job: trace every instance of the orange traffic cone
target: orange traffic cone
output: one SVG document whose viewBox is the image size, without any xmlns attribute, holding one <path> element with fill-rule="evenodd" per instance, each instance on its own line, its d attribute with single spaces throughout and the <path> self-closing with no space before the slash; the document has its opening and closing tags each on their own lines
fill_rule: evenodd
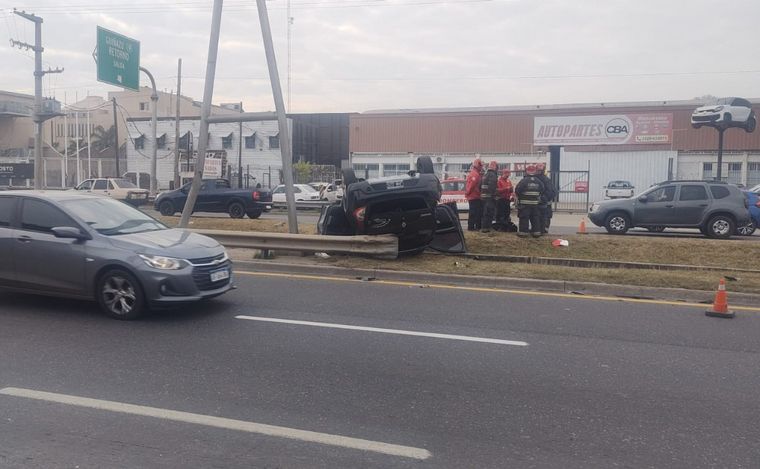
<svg viewBox="0 0 760 469">
<path fill-rule="evenodd" d="M 587 234 L 586 228 L 585 219 L 581 219 L 579 226 L 579 228 L 577 234 Z"/>
<path fill-rule="evenodd" d="M 721 278 L 720 280 L 718 289 L 715 296 L 713 307 L 712 311 L 706 311 L 706 315 L 711 317 L 728 318 L 735 318 L 735 313 L 728 311 L 728 305 L 727 294 L 725 284 L 725 279 Z"/>
</svg>

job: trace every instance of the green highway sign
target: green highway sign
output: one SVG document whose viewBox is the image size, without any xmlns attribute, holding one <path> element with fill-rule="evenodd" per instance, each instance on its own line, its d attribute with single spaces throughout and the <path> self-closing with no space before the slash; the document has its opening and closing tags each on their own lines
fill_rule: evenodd
<svg viewBox="0 0 760 469">
<path fill-rule="evenodd" d="M 140 44 L 138 41 L 98 26 L 97 31 L 97 80 L 102 82 L 137 91 L 139 91 Z"/>
</svg>

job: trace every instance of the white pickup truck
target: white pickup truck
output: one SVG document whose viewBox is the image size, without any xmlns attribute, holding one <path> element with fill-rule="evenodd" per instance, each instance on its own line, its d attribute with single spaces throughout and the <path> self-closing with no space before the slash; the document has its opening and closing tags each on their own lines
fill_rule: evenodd
<svg viewBox="0 0 760 469">
<path fill-rule="evenodd" d="M 615 181 L 611 181 L 604 187 L 605 191 L 605 197 L 609 199 L 630 198 L 634 196 L 635 187 L 628 181 L 617 180 Z"/>
</svg>

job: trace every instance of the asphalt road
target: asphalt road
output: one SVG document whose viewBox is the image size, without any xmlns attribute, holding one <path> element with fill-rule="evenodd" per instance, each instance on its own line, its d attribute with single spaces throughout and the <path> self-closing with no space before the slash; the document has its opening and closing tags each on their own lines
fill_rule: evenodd
<svg viewBox="0 0 760 469">
<path fill-rule="evenodd" d="M 135 323 L 103 318 L 91 304 L 0 293 L 0 467 L 317 468 L 423 467 L 440 468 L 738 467 L 757 468 L 760 464 L 760 339 L 760 312 L 743 311 L 733 320 L 707 318 L 700 307 L 456 289 L 427 286 L 237 273 L 238 290 L 207 303 L 161 312 Z"/>
</svg>

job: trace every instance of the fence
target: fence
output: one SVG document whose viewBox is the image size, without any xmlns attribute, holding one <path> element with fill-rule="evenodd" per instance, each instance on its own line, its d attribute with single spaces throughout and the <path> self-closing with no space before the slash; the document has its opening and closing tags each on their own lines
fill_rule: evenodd
<svg viewBox="0 0 760 469">
<path fill-rule="evenodd" d="M 555 211 L 587 212 L 589 205 L 589 181 L 590 171 L 559 171 L 559 191 L 557 200 L 554 206 Z"/>
</svg>

